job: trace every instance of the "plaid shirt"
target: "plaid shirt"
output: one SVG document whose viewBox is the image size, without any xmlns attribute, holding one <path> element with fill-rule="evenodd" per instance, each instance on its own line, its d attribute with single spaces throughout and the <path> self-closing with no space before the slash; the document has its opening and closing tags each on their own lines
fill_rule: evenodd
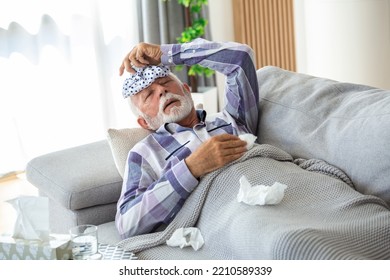
<svg viewBox="0 0 390 280">
<path fill-rule="evenodd" d="M 225 133 L 237 135 L 244 133 L 250 133 L 257 134 L 258 110 L 258 86 L 255 67 L 253 61 L 253 51 L 248 46 L 232 42 L 226 43 L 220 43 L 210 42 L 203 39 L 198 39 L 190 43 L 182 44 L 162 45 L 161 49 L 163 53 L 161 60 L 164 65 L 193 64 L 198 64 L 223 73 L 227 77 L 226 82 L 225 107 L 223 111 L 214 115 L 206 117 L 206 111 L 197 111 L 199 123 L 192 128 L 183 127 L 175 123 L 167 123 L 135 145 L 128 156 L 121 195 L 117 206 L 116 225 L 121 236 L 123 238 L 155 231 L 159 226 L 168 224 L 180 210 L 186 199 L 200 182 L 190 172 L 184 160 L 188 156 L 210 137 Z"/>
</svg>

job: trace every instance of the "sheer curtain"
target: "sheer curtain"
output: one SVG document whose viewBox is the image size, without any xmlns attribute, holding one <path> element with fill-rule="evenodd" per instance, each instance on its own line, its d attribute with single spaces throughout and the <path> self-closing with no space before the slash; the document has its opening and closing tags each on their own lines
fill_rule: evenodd
<svg viewBox="0 0 390 280">
<path fill-rule="evenodd" d="M 139 41 L 139 33 L 137 13 L 137 0 L 87 1 L 67 0 L 59 1 L 37 0 L 1 0 L 0 5 L 0 175 L 13 170 L 23 170 L 27 161 L 35 156 L 53 151 L 104 139 L 107 127 L 129 127 L 137 125 L 121 96 L 122 77 L 118 76 L 118 68 L 123 56 L 131 46 Z"/>
<path fill-rule="evenodd" d="M 124 55 L 137 43 L 141 41 L 158 44 L 165 43 L 174 43 L 184 28 L 184 18 L 183 7 L 175 0 L 89 0 L 85 1 L 71 0 L 1 0 L 0 5 L 0 175 L 13 170 L 24 170 L 26 162 L 36 156 L 50 152 L 99 140 L 105 139 L 107 128 L 113 127 L 118 128 L 138 126 L 121 94 L 122 85 L 124 78 L 118 75 L 118 69 Z M 186 72 L 177 74 L 186 82 Z M 213 79 L 208 79 L 207 85 L 213 85 Z M 210 39 L 208 30 L 206 36 Z"/>
</svg>

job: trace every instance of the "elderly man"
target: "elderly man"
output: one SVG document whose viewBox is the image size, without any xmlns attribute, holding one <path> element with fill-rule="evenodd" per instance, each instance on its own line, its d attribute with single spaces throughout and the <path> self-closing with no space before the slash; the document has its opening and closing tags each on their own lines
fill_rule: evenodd
<svg viewBox="0 0 390 280">
<path fill-rule="evenodd" d="M 253 58 L 253 52 L 248 46 L 233 42 L 219 43 L 198 39 L 192 42 L 184 44 L 155 45 L 142 43 L 133 48 L 125 58 L 120 68 L 120 76 L 125 70 L 131 74 L 125 81 L 123 88 L 123 97 L 128 98 L 140 127 L 155 131 L 140 142 L 129 152 L 121 195 L 117 205 L 116 225 L 122 238 L 152 232 L 169 223 L 179 211 L 187 198 L 197 186 L 201 177 L 241 157 L 246 152 L 246 143 L 237 136 L 247 133 L 256 134 L 258 118 L 258 87 Z M 170 73 L 168 66 L 180 64 L 198 64 L 226 74 L 226 105 L 222 112 L 206 117 L 206 112 L 194 108 L 189 86 Z"/>
</svg>

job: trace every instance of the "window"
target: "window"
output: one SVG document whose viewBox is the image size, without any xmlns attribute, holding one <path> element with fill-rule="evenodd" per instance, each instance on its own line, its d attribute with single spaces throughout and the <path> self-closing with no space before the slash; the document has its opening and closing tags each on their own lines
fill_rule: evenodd
<svg viewBox="0 0 390 280">
<path fill-rule="evenodd" d="M 121 95 L 121 90 L 123 78 L 118 76 L 118 68 L 124 54 L 128 52 L 131 45 L 138 42 L 138 33 L 136 1 L 121 0 L 115 1 L 88 1 L 66 0 L 60 1 L 38 0 L 3 0 L 0 6 L 0 174 L 15 170 L 23 170 L 27 161 L 38 155 L 86 143 L 105 139 L 106 129 L 110 127 L 129 127 L 137 125 Z"/>
</svg>

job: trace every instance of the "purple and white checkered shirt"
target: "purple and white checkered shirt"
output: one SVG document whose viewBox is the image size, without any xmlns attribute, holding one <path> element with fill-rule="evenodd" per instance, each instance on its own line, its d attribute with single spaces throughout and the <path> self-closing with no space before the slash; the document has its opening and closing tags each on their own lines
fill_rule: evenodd
<svg viewBox="0 0 390 280">
<path fill-rule="evenodd" d="M 135 145 L 128 156 L 121 195 L 117 206 L 116 225 L 121 236 L 123 238 L 155 231 L 160 226 L 169 223 L 179 211 L 187 198 L 196 187 L 199 182 L 190 172 L 184 160 L 188 156 L 210 137 L 225 133 L 237 135 L 245 133 L 257 133 L 259 93 L 255 67 L 253 61 L 253 50 L 246 45 L 232 42 L 224 43 L 209 42 L 203 39 L 196 40 L 182 45 L 178 44 L 162 45 L 161 49 L 163 53 L 161 60 L 164 65 L 193 64 L 199 64 L 220 72 L 226 75 L 226 105 L 223 111 L 214 115 L 206 117 L 206 111 L 197 111 L 199 123 L 192 128 L 183 127 L 175 123 L 167 123 Z"/>
</svg>

